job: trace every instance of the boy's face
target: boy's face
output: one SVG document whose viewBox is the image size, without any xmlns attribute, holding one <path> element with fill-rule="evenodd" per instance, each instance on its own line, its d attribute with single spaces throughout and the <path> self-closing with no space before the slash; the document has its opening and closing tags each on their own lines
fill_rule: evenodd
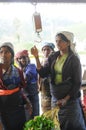
<svg viewBox="0 0 86 130">
<path fill-rule="evenodd" d="M 42 50 L 44 56 L 47 57 L 49 56 L 52 50 L 49 46 L 44 46 Z"/>
<path fill-rule="evenodd" d="M 21 56 L 18 60 L 19 64 L 23 66 L 24 68 L 29 62 L 29 57 L 27 56 Z"/>
</svg>

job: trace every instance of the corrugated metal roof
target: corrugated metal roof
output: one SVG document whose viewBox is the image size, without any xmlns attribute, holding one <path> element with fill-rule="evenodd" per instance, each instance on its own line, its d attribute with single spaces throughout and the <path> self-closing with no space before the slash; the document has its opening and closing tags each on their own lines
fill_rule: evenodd
<svg viewBox="0 0 86 130">
<path fill-rule="evenodd" d="M 0 0 L 0 2 L 29 2 L 33 3 L 31 2 L 44 3 L 59 3 L 57 2 L 61 3 L 63 2 L 64 3 L 86 3 L 86 0 Z"/>
</svg>

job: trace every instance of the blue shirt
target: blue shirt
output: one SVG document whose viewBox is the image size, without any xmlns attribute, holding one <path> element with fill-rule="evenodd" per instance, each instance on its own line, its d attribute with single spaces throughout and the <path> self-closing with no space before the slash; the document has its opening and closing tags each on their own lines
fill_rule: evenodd
<svg viewBox="0 0 86 130">
<path fill-rule="evenodd" d="M 27 90 L 29 95 L 33 95 L 38 93 L 38 85 L 37 84 L 38 76 L 35 64 L 28 64 L 27 67 L 26 67 L 24 72 L 26 76 L 27 85 L 26 90 Z"/>
<path fill-rule="evenodd" d="M 14 66 L 12 66 L 10 75 L 6 73 L 7 74 L 3 74 L 3 81 L 4 85 L 8 88 L 6 89 L 12 89 L 20 85 L 21 81 L 21 80 L 18 69 Z"/>
<path fill-rule="evenodd" d="M 37 77 L 37 73 L 35 64 L 28 64 L 24 72 L 25 72 L 27 79 L 27 83 L 31 83 L 30 84 L 32 83 L 36 83 L 38 78 Z"/>
</svg>

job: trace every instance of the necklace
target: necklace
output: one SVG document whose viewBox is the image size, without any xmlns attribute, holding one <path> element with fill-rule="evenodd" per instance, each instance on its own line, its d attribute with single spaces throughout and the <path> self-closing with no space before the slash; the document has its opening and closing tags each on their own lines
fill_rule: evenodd
<svg viewBox="0 0 86 130">
<path fill-rule="evenodd" d="M 2 69 L 2 71 L 3 75 L 10 74 L 11 70 L 11 66 L 9 67 L 5 70 L 6 69 Z"/>
</svg>

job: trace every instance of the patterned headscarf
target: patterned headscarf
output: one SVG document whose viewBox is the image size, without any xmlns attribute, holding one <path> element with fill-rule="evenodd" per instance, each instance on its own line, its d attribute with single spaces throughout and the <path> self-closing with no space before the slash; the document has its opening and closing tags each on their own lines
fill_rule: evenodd
<svg viewBox="0 0 86 130">
<path fill-rule="evenodd" d="M 41 49 L 43 49 L 43 47 L 48 46 L 49 46 L 53 51 L 55 47 L 54 43 L 49 42 L 45 42 L 43 43 L 42 44 Z"/>
</svg>

